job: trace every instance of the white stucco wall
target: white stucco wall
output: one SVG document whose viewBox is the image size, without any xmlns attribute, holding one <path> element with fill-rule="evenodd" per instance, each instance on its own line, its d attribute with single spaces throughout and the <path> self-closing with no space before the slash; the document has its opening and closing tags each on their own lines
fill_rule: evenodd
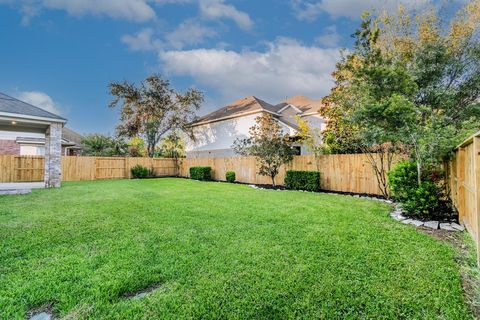
<svg viewBox="0 0 480 320">
<path fill-rule="evenodd" d="M 187 157 L 189 152 L 197 152 L 213 150 L 226 150 L 230 149 L 237 138 L 242 139 L 249 137 L 249 130 L 255 123 L 255 118 L 261 115 L 260 113 L 240 117 L 206 124 L 194 128 L 194 134 L 196 138 L 195 142 L 188 140 L 186 144 Z M 283 124 L 280 124 L 285 133 L 292 134 L 291 129 Z"/>
<path fill-rule="evenodd" d="M 302 117 L 303 120 L 307 121 L 312 128 L 320 128 L 322 131 L 326 129 L 327 123 L 327 121 L 323 118 L 317 114 L 313 115 L 311 115 Z"/>
</svg>

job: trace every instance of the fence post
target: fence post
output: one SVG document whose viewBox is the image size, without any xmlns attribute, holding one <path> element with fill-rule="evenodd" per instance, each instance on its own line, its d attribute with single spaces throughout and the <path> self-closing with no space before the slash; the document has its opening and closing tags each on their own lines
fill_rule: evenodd
<svg viewBox="0 0 480 320">
<path fill-rule="evenodd" d="M 130 179 L 131 178 L 130 175 L 130 161 L 129 157 L 124 157 L 124 165 L 125 175 L 126 179 Z"/>
<path fill-rule="evenodd" d="M 459 216 L 459 222 L 462 223 L 465 217 L 465 190 L 464 186 L 465 176 L 465 150 L 463 147 L 459 147 L 457 153 L 457 164 L 456 162 L 457 168 L 457 197 Z"/>
<path fill-rule="evenodd" d="M 477 263 L 480 267 L 480 136 L 475 136 L 473 142 L 473 164 L 474 174 L 475 182 L 474 180 L 475 209 L 474 213 L 476 217 L 477 229 L 477 236 L 476 240 L 477 250 Z"/>
</svg>

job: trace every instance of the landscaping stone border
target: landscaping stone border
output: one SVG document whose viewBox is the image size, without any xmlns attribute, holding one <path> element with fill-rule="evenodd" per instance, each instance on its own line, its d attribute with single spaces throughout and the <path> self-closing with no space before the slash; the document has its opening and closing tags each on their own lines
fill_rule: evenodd
<svg viewBox="0 0 480 320">
<path fill-rule="evenodd" d="M 317 192 L 313 191 L 289 190 L 282 186 L 280 187 L 274 187 L 270 186 L 266 188 L 264 186 L 260 185 L 249 184 L 249 186 L 255 189 L 286 191 L 308 192 L 317 193 L 321 193 L 333 195 L 349 195 L 358 198 L 371 200 L 378 201 L 390 204 L 395 204 L 394 210 L 390 213 L 390 217 L 397 221 L 401 222 L 404 224 L 412 225 L 416 227 L 423 227 L 435 230 L 439 229 L 449 231 L 464 231 L 465 227 L 461 225 L 454 221 L 442 221 L 442 222 L 433 220 L 431 221 L 423 221 L 415 219 L 409 218 L 405 215 L 400 203 L 394 203 L 393 201 L 376 196 L 363 195 L 339 192 L 326 192 L 321 190 Z"/>
</svg>

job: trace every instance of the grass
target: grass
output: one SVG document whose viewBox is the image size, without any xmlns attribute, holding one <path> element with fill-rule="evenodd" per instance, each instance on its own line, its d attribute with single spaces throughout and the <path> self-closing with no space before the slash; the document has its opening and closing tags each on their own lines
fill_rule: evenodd
<svg viewBox="0 0 480 320">
<path fill-rule="evenodd" d="M 452 246 L 394 221 L 388 217 L 389 206 L 378 202 L 345 196 L 284 191 L 258 190 L 242 185 L 168 178 L 149 180 L 130 180 L 65 183 L 60 190 L 35 190 L 32 194 L 21 196 L 0 196 L 0 319 L 24 319 L 29 310 L 49 306 L 57 316 L 72 319 L 178 319 L 182 318 L 277 319 L 297 318 L 350 319 L 466 319 L 473 318 L 463 298 L 459 269 Z M 141 299 L 131 299 L 132 295 L 148 288 L 156 289 Z"/>
</svg>

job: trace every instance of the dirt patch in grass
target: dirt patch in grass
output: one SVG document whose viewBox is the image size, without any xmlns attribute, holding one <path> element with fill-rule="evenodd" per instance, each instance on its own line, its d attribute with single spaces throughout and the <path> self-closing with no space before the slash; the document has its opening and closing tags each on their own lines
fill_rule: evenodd
<svg viewBox="0 0 480 320">
<path fill-rule="evenodd" d="M 461 232 L 455 232 L 443 230 L 437 230 L 421 227 L 419 231 L 430 235 L 437 239 L 450 243 L 455 249 L 456 254 L 455 258 L 460 267 L 460 273 L 466 301 L 477 319 L 480 319 L 480 270 L 477 265 L 476 256 L 476 250 L 475 245 L 467 231 Z"/>
<path fill-rule="evenodd" d="M 158 283 L 149 286 L 146 288 L 133 292 L 128 292 L 122 295 L 122 298 L 127 299 L 140 299 L 161 288 L 162 286 L 163 285 Z"/>
<path fill-rule="evenodd" d="M 42 313 L 45 313 L 49 315 L 51 319 L 55 319 L 55 316 L 53 310 L 53 303 L 47 303 L 39 307 L 34 308 L 29 311 L 28 311 L 26 315 L 27 319 L 31 319 L 33 317 Z"/>
</svg>

